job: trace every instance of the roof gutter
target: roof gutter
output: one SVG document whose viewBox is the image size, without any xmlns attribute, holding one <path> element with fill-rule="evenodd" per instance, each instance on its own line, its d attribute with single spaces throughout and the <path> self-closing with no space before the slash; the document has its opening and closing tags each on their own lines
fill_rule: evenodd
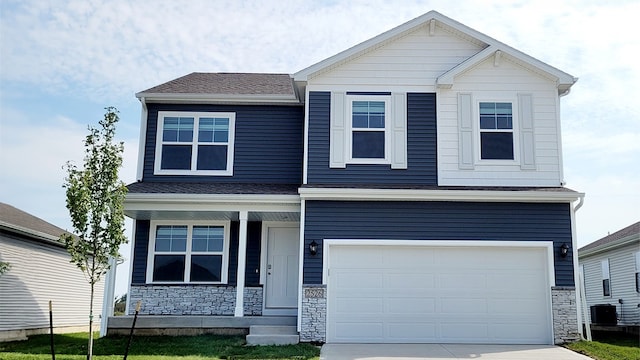
<svg viewBox="0 0 640 360">
<path fill-rule="evenodd" d="M 2 221 L 0 221 L 0 229 L 2 229 L 16 233 L 22 235 L 30 237 L 33 240 L 47 244 L 52 245 L 63 248 L 65 247 L 65 244 L 61 243 L 58 238 L 53 235 L 37 231 L 27 228 L 13 224 Z"/>
</svg>

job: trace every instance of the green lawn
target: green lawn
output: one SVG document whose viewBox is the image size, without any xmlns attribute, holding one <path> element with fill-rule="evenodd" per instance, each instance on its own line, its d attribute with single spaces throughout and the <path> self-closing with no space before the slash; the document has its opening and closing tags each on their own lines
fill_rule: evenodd
<svg viewBox="0 0 640 360">
<path fill-rule="evenodd" d="M 566 347 L 572 350 L 598 360 L 640 360 L 640 338 L 633 336 L 626 336 L 622 334 L 617 334 L 613 335 L 605 335 L 595 336 L 592 342 L 583 341 L 567 344 Z"/>
<path fill-rule="evenodd" d="M 246 346 L 244 337 L 238 336 L 225 336 L 204 335 L 191 337 L 147 336 L 135 336 L 132 341 L 128 359 L 135 360 L 147 359 L 152 360 L 178 359 L 185 360 L 224 359 L 296 359 L 303 360 L 319 358 L 319 348 L 308 344 L 304 344 L 281 346 Z M 27 341 L 0 343 L 0 359 L 7 360 L 38 360 L 51 359 L 49 337 L 48 335 L 31 336 Z M 88 336 L 87 332 L 74 334 L 54 335 L 56 360 L 75 360 L 86 359 Z M 119 336 L 104 337 L 94 341 L 94 360 L 111 360 L 122 359 L 127 343 L 127 337 Z"/>
</svg>

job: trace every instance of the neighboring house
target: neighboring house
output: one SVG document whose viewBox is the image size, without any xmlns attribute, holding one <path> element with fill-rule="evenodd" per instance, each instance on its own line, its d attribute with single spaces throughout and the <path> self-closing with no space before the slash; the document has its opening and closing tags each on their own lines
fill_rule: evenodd
<svg viewBox="0 0 640 360">
<path fill-rule="evenodd" d="M 49 332 L 49 301 L 52 301 L 54 333 L 87 331 L 88 322 L 90 289 L 82 271 L 74 264 L 70 262 L 71 259 L 59 237 L 66 231 L 43 220 L 5 203 L 0 203 L 0 261 L 10 263 L 10 270 L 0 276 L 0 341 L 23 339 L 31 335 Z M 94 309 L 100 309 L 102 305 L 103 283 L 99 282 L 96 287 L 96 293 L 94 301 Z"/>
<path fill-rule="evenodd" d="M 591 318 L 591 307 L 604 304 L 613 306 L 617 315 L 617 322 L 621 325 L 640 325 L 640 222 L 636 222 L 612 234 L 606 236 L 583 247 L 578 250 L 579 263 L 584 275 L 584 285 L 589 313 Z M 591 323 L 602 323 L 604 320 L 590 318 Z M 609 319 L 606 310 L 601 315 L 605 321 Z"/>
<path fill-rule="evenodd" d="M 436 12 L 430 12 L 294 74 L 193 73 L 136 94 L 143 105 L 138 182 L 129 185 L 124 212 L 135 221 L 128 314 L 141 299 L 143 315 L 296 316 L 300 341 L 323 342 L 554 344 L 579 338 L 579 304 L 576 300 L 575 211 L 582 203 L 583 194 L 564 188 L 559 100 L 578 79 Z"/>
</svg>

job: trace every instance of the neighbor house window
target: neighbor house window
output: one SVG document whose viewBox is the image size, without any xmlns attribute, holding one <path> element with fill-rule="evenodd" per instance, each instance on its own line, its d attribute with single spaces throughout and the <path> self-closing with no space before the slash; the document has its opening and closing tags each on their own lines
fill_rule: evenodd
<svg viewBox="0 0 640 360">
<path fill-rule="evenodd" d="M 188 174 L 215 175 L 232 175 L 233 163 L 235 113 L 220 113 L 158 112 L 158 128 L 156 148 L 155 174 L 175 175 Z"/>
<path fill-rule="evenodd" d="M 480 160 L 514 160 L 514 142 L 513 107 L 511 102 L 479 102 L 479 109 L 480 148 Z"/>
<path fill-rule="evenodd" d="M 203 283 L 226 283 L 227 279 L 228 250 L 229 244 L 228 225 L 220 223 L 210 224 L 166 224 L 158 223 L 152 225 L 148 275 L 150 282 L 159 283 L 173 282 L 186 283 L 192 282 Z"/>
<path fill-rule="evenodd" d="M 388 157 L 389 145 L 389 96 L 348 96 L 349 104 L 349 109 L 348 113 L 349 117 L 350 133 L 349 138 L 350 162 L 357 163 L 389 163 Z"/>
<path fill-rule="evenodd" d="M 633 255 L 635 255 L 635 284 L 636 292 L 640 293 L 640 252 L 637 252 Z"/>
<path fill-rule="evenodd" d="M 611 296 L 610 274 L 609 271 L 609 261 L 610 260 L 606 259 L 601 261 L 602 275 L 602 282 L 603 296 Z"/>
</svg>

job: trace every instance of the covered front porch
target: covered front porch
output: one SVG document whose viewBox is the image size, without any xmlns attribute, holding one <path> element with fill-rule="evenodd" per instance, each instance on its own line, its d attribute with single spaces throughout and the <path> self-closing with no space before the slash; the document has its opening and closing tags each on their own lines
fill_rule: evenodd
<svg viewBox="0 0 640 360">
<path fill-rule="evenodd" d="M 256 194 L 166 193 L 129 193 L 125 202 L 125 214 L 134 220 L 134 237 L 132 247 L 129 292 L 126 315 L 133 315 L 139 301 L 141 326 L 156 326 L 177 323 L 188 323 L 190 329 L 200 328 L 198 319 L 205 319 L 202 324 L 216 323 L 216 318 L 245 318 L 281 316 L 296 319 L 298 305 L 300 260 L 302 252 L 300 244 L 300 199 L 293 188 L 283 193 Z M 110 317 L 108 329 L 117 329 L 127 320 Z M 234 324 L 249 324 L 246 320 Z"/>
</svg>

